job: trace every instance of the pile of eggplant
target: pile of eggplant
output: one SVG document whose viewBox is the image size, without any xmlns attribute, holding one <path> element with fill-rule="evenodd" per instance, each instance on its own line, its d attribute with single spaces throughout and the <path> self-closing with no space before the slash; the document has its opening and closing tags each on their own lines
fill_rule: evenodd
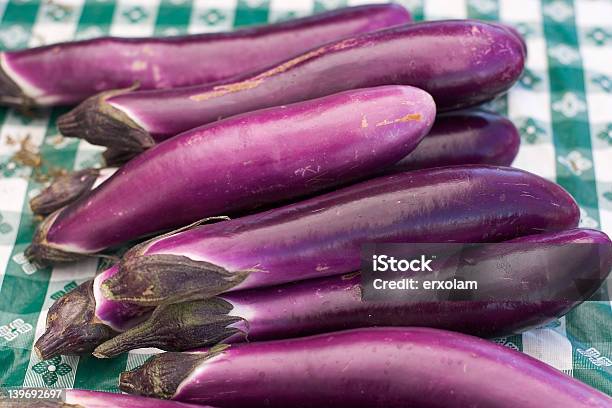
<svg viewBox="0 0 612 408">
<path fill-rule="evenodd" d="M 114 264 L 57 301 L 49 310 L 45 333 L 36 341 L 35 350 L 43 360 L 62 354 L 88 354 L 107 359 L 136 348 L 155 347 L 166 351 L 120 377 L 120 389 L 141 396 L 119 396 L 72 390 L 67 401 L 85 407 L 187 406 L 193 404 L 227 408 L 279 407 L 610 407 L 612 398 L 528 356 L 478 338 L 506 335 L 547 324 L 595 294 L 612 265 L 610 239 L 602 232 L 578 227 L 579 207 L 562 187 L 529 172 L 509 167 L 518 152 L 520 138 L 514 125 L 502 116 L 479 109 L 478 105 L 504 94 L 520 77 L 528 49 L 513 27 L 471 19 L 414 23 L 402 6 L 387 4 L 346 8 L 288 22 L 218 34 L 136 39 L 103 38 L 0 53 L 0 102 L 29 108 L 80 103 L 57 121 L 60 133 L 106 147 L 106 169 L 87 169 L 60 177 L 31 201 L 32 212 L 45 216 L 26 254 L 33 263 L 48 265 L 111 254 L 120 246 L 131 246 Z M 361 245 L 369 243 L 482 243 L 484 248 L 471 254 L 471 262 L 489 266 L 491 301 L 427 301 L 425 292 L 412 302 L 364 302 L 361 298 Z M 573 263 L 557 255 L 555 247 L 597 243 L 599 262 L 586 262 L 594 253 L 576 250 Z M 577 278 L 586 283 L 582 299 L 564 298 Z M 537 247 L 540 251 L 498 250 L 500 241 Z M 518 300 L 523 292 L 549 295 L 548 300 L 530 302 Z"/>
</svg>

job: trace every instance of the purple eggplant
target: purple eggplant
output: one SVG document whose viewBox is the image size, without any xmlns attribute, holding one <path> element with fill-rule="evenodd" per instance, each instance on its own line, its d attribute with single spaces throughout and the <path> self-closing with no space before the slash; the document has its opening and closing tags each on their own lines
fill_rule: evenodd
<svg viewBox="0 0 612 408">
<path fill-rule="evenodd" d="M 529 234 L 566 229 L 577 226 L 578 212 L 575 202 L 560 186 L 522 170 L 490 166 L 450 166 L 397 174 L 374 179 L 294 204 L 253 215 L 200 227 L 151 240 L 131 249 L 122 259 L 116 274 L 101 284 L 102 292 L 107 298 L 150 306 L 209 297 L 227 290 L 227 280 L 241 278 L 233 290 L 268 286 L 310 278 L 335 275 L 360 269 L 360 245 L 369 242 L 498 242 Z"/>
<path fill-rule="evenodd" d="M 412 152 L 393 167 L 383 172 L 391 172 L 444 166 L 448 165 L 485 164 L 504 166 L 510 165 L 518 152 L 520 136 L 515 126 L 506 118 L 495 113 L 479 110 L 470 110 L 445 113 L 438 115 L 429 133 Z M 98 185 L 117 169 L 111 167 L 100 170 L 94 169 L 87 169 L 59 178 L 30 202 L 31 209 L 35 214 L 46 215 L 74 201 L 88 193 L 92 186 L 89 176 L 101 173 L 95 183 Z M 114 166 L 123 164 L 132 157 L 133 152 L 115 151 L 109 149 L 105 154 L 106 165 Z"/>
<path fill-rule="evenodd" d="M 156 91 L 115 91 L 93 97 L 59 119 L 58 124 L 61 133 L 67 136 L 84 138 L 92 143 L 119 149 L 141 151 L 164 139 L 191 128 L 243 112 L 305 100 L 356 88 L 395 84 L 413 85 L 432 94 L 440 111 L 475 105 L 490 99 L 508 90 L 521 74 L 525 56 L 523 45 L 517 36 L 502 26 L 471 20 L 417 23 L 365 34 L 330 43 L 268 68 L 215 84 Z"/>
<path fill-rule="evenodd" d="M 349 273 L 360 269 L 360 244 L 371 242 L 499 242 L 530 234 L 574 228 L 578 224 L 579 211 L 575 201 L 558 185 L 522 170 L 489 166 L 452 166 L 385 176 L 357 184 L 300 202 L 257 214 L 204 226 L 147 242 L 130 250 L 121 262 L 57 301 L 49 310 L 46 333 L 36 342 L 36 349 L 41 356 L 48 358 L 58 353 L 69 354 L 87 351 L 146 318 L 153 311 L 149 306 L 211 297 L 226 291 L 268 286 L 306 279 Z"/>
<path fill-rule="evenodd" d="M 384 4 L 346 8 L 285 22 L 224 33 L 212 33 L 163 38 L 122 38 L 104 37 L 90 40 L 62 43 L 24 50 L 0 52 L 0 103 L 12 105 L 43 106 L 74 104 L 102 91 L 136 86 L 140 89 L 159 89 L 204 84 L 226 79 L 245 72 L 266 67 L 316 46 L 348 36 L 408 23 L 411 19 L 409 12 L 399 5 Z"/>
<path fill-rule="evenodd" d="M 50 215 L 40 226 L 27 255 L 40 263 L 68 261 L 153 233 L 186 225 L 205 217 L 230 214 L 311 193 L 362 178 L 396 162 L 414 149 L 431 128 L 435 117 L 435 105 L 430 95 L 416 88 L 404 86 L 385 86 L 348 91 L 313 100 L 251 112 L 188 131 L 145 152 L 122 167 L 100 186 L 76 202 Z"/>
<path fill-rule="evenodd" d="M 225 408 L 258 407 L 274 408 L 279 407 L 311 408 L 326 406 L 338 407 L 423 408 L 469 407 L 526 408 L 559 407 L 611 407 L 612 399 L 599 391 L 527 355 L 488 341 L 462 334 L 430 328 L 372 328 L 344 331 L 303 338 L 256 343 L 228 345 L 194 353 L 164 353 L 156 356 L 137 369 L 122 373 L 119 387 L 126 392 L 192 403 L 220 405 Z"/>
<path fill-rule="evenodd" d="M 123 394 L 85 390 L 73 389 L 67 389 L 63 390 L 56 390 L 51 392 L 63 393 L 65 400 L 57 399 L 0 399 L 0 408 L 109 408 L 214 408 L 209 406 L 187 404 L 183 403 Z"/>
<path fill-rule="evenodd" d="M 475 164 L 486 164 L 504 166 L 510 165 L 518 153 L 520 138 L 518 131 L 511 121 L 504 117 L 494 113 L 479 110 L 444 113 L 438 116 L 430 132 L 421 142 L 416 149 L 395 165 L 391 171 L 397 171 L 414 170 L 452 165 Z"/>
<path fill-rule="evenodd" d="M 411 300 L 400 302 L 362 302 L 361 278 L 356 274 L 315 279 L 269 288 L 226 293 L 210 299 L 159 306 L 148 320 L 100 345 L 93 354 L 98 357 L 108 358 L 136 348 L 155 347 L 169 351 L 180 351 L 213 346 L 220 342 L 229 343 L 280 339 L 355 328 L 378 326 L 423 326 L 462 332 L 483 337 L 502 336 L 520 332 L 545 324 L 591 296 L 609 273 L 612 263 L 612 248 L 610 240 L 604 232 L 586 229 L 564 231 L 526 236 L 500 244 L 488 244 L 462 254 L 462 260 L 469 259 L 469 263 L 453 260 L 446 271 L 417 275 L 422 280 L 431 278 L 442 279 L 445 274 L 457 275 L 483 283 L 491 281 L 486 290 L 493 301 L 434 301 L 430 291 L 410 291 Z M 579 300 L 572 292 L 577 281 L 586 282 Z M 521 301 L 526 292 L 538 301 Z M 549 270 L 555 271 L 552 276 L 544 278 Z M 463 266 L 455 272 L 456 264 Z"/>
</svg>

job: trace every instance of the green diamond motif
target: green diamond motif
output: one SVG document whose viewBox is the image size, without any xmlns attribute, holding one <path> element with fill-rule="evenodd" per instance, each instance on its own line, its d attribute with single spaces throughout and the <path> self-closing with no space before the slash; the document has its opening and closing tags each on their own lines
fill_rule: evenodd
<svg viewBox="0 0 612 408">
<path fill-rule="evenodd" d="M 527 69 L 525 69 L 519 81 L 522 86 L 528 89 L 534 89 L 542 80 L 538 75 L 534 74 L 531 70 Z"/>
<path fill-rule="evenodd" d="M 591 30 L 587 32 L 587 36 L 591 41 L 597 45 L 602 46 L 600 45 L 605 45 L 607 42 L 612 36 L 609 32 L 603 29 L 598 27 Z"/>
<path fill-rule="evenodd" d="M 13 229 L 10 224 L 6 223 L 1 223 L 0 226 L 0 234 L 6 234 L 10 233 Z"/>
<path fill-rule="evenodd" d="M 55 365 L 60 363 L 61 361 L 61 356 L 57 356 L 49 360 L 44 360 L 34 365 L 32 368 L 33 371 L 38 374 L 42 374 L 46 372 L 49 365 Z"/>
<path fill-rule="evenodd" d="M 204 21 L 207 25 L 214 26 L 219 24 L 225 20 L 226 18 L 225 14 L 223 14 L 220 10 L 216 9 L 211 9 L 200 15 L 200 19 Z"/>
<path fill-rule="evenodd" d="M 596 76 L 591 79 L 592 83 L 593 83 L 597 85 L 603 90 L 608 93 L 612 91 L 612 79 L 605 75 L 601 74 Z"/>
<path fill-rule="evenodd" d="M 606 128 L 601 131 L 597 134 L 597 138 L 606 142 L 611 145 L 612 145 L 612 123 L 609 123 Z"/>
<path fill-rule="evenodd" d="M 127 19 L 132 23 L 137 23 L 142 21 L 148 17 L 148 12 L 141 7 L 140 6 L 136 6 L 128 9 L 123 12 L 123 16 Z"/>
<path fill-rule="evenodd" d="M 72 371 L 72 367 L 66 363 L 62 363 L 62 359 L 61 356 L 57 356 L 51 359 L 42 361 L 34 365 L 32 369 L 35 373 L 41 375 L 42 378 L 46 386 L 51 386 L 55 384 L 58 380 L 59 376 L 63 376 L 67 374 Z"/>
<path fill-rule="evenodd" d="M 528 118 L 523 121 L 519 129 L 521 136 L 526 142 L 530 144 L 534 144 L 538 139 L 546 134 L 546 132 L 542 126 L 532 118 Z"/>
<path fill-rule="evenodd" d="M 66 20 L 72 13 L 72 10 L 68 7 L 59 5 L 54 3 L 50 3 L 45 13 L 48 18 L 54 21 L 59 22 Z"/>
</svg>

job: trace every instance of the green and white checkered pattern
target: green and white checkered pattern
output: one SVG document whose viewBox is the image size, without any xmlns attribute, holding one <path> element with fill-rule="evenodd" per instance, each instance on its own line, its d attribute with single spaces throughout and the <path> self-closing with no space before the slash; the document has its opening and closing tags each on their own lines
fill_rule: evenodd
<svg viewBox="0 0 612 408">
<path fill-rule="evenodd" d="M 509 94 L 489 104 L 490 108 L 508 115 L 520 128 L 523 142 L 515 165 L 560 183 L 576 198 L 581 208 L 583 226 L 602 229 L 612 236 L 612 19 L 612 0 L 403 0 L 402 4 L 409 8 L 416 19 L 476 18 L 503 21 L 515 26 L 526 37 L 529 53 L 525 74 Z M 28 178 L 32 171 L 9 160 L 25 137 L 43 153 L 46 166 L 80 169 L 101 163 L 99 149 L 79 140 L 59 138 L 54 122 L 65 109 L 53 109 L 36 118 L 25 117 L 10 109 L 0 109 L 0 386 L 67 387 L 116 391 L 119 371 L 139 365 L 152 351 L 139 351 L 111 360 L 65 356 L 42 362 L 32 351 L 32 343 L 43 331 L 47 308 L 60 296 L 94 275 L 98 266 L 94 260 L 38 270 L 24 259 L 23 252 L 32 238 L 35 222 L 26 202 L 44 186 Z M 141 36 L 223 31 L 247 24 L 272 22 L 343 6 L 364 3 L 349 0 L 0 0 L 0 47 L 8 49 L 104 35 Z M 612 319 L 611 302 L 587 302 L 547 327 L 497 340 L 505 345 L 525 352 L 612 395 Z M 604 298 L 610 299 L 604 287 Z"/>
</svg>

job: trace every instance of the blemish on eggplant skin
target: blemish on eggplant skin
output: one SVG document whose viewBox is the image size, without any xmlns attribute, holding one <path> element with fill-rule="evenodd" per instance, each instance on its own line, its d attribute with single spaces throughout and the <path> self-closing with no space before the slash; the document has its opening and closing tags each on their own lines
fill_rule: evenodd
<svg viewBox="0 0 612 408">
<path fill-rule="evenodd" d="M 299 64 L 304 63 L 327 52 L 340 50 L 356 45 L 357 41 L 353 39 L 346 39 L 330 46 L 323 46 L 285 62 L 244 81 L 220 85 L 213 87 L 212 90 L 191 96 L 190 99 L 197 102 L 204 101 L 212 98 L 219 97 L 231 93 L 252 89 L 257 87 L 264 82 L 265 79 L 284 72 Z"/>
<path fill-rule="evenodd" d="M 367 119 L 365 115 L 363 115 L 361 121 L 361 128 L 366 128 L 368 127 L 368 123 Z"/>
<path fill-rule="evenodd" d="M 145 61 L 141 60 L 137 60 L 132 63 L 131 68 L 134 71 L 141 71 L 146 69 L 148 65 L 149 64 Z"/>
<path fill-rule="evenodd" d="M 146 55 L 152 56 L 154 55 L 154 51 L 152 47 L 149 45 L 144 45 L 142 49 L 142 53 Z"/>
<path fill-rule="evenodd" d="M 412 114 L 408 114 L 402 117 L 391 120 L 386 119 L 382 121 L 377 123 L 376 126 L 383 126 L 402 122 L 419 121 L 423 120 L 422 119 L 422 115 L 419 113 L 416 113 Z"/>
</svg>

